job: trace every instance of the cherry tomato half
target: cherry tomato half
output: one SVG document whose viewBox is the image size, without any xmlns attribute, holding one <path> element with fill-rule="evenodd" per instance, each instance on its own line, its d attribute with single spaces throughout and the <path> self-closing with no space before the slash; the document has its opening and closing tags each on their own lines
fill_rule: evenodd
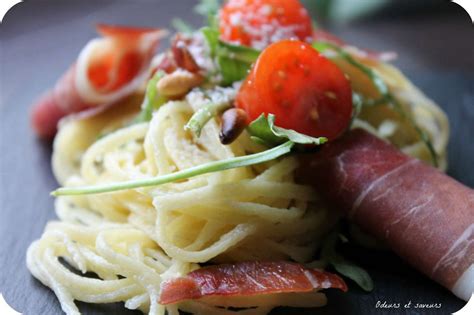
<svg viewBox="0 0 474 315">
<path fill-rule="evenodd" d="M 307 43 L 293 40 L 285 40 L 271 45 L 262 52 L 238 93 L 236 100 L 236 106 L 246 111 L 249 117 L 249 122 L 255 120 L 263 113 L 267 114 L 271 113 L 276 116 L 276 125 L 288 129 L 292 129 L 304 134 L 316 137 L 324 136 L 331 140 L 337 138 L 350 124 L 352 109 L 352 95 L 350 83 L 344 74 L 336 65 L 320 54 Z"/>
<path fill-rule="evenodd" d="M 262 49 L 274 42 L 284 39 L 296 38 L 302 40 L 307 40 L 312 38 L 312 24 L 311 19 L 307 11 L 298 0 L 229 0 L 222 8 L 219 15 L 219 27 L 222 40 L 247 46 L 253 47 L 257 49 Z"/>
</svg>

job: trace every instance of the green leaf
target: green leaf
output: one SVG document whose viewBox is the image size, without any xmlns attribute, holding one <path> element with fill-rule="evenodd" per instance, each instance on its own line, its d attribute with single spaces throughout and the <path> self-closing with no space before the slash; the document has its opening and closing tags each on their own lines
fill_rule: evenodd
<svg viewBox="0 0 474 315">
<path fill-rule="evenodd" d="M 229 44 L 219 40 L 218 43 L 216 53 L 216 60 L 222 75 L 222 85 L 229 85 L 234 82 L 243 80 L 247 75 L 252 65 L 257 59 L 260 53 L 259 51 L 248 47 Z"/>
<path fill-rule="evenodd" d="M 229 58 L 220 56 L 217 60 L 222 78 L 221 85 L 228 86 L 235 82 L 243 80 L 247 75 L 250 68 L 250 65 L 233 60 Z"/>
<path fill-rule="evenodd" d="M 275 116 L 270 113 L 266 118 L 263 113 L 246 128 L 253 139 L 259 139 L 258 142 L 263 143 L 269 146 L 273 146 L 289 140 L 297 144 L 305 144 L 320 145 L 328 141 L 326 137 L 320 137 L 316 138 L 302 134 L 290 129 L 286 129 L 276 126 L 275 125 Z"/>
<path fill-rule="evenodd" d="M 332 43 L 321 41 L 317 41 L 312 44 L 313 47 L 321 53 L 327 52 L 329 50 L 337 53 L 337 56 L 343 59 L 366 75 L 371 81 L 381 96 L 381 99 L 370 100 L 366 100 L 363 105 L 367 105 L 372 106 L 382 104 L 389 104 L 402 118 L 407 120 L 413 127 L 418 134 L 421 140 L 429 150 L 434 166 L 438 167 L 438 155 L 428 135 L 416 122 L 413 117 L 408 114 L 395 96 L 393 96 L 383 79 L 371 68 L 359 62 L 349 53 L 342 48 Z"/>
<path fill-rule="evenodd" d="M 369 274 L 365 270 L 358 266 L 354 263 L 347 260 L 341 255 L 336 252 L 336 247 L 339 235 L 339 230 L 337 227 L 323 242 L 321 253 L 321 259 L 331 265 L 335 268 L 337 272 L 350 279 L 357 283 L 362 289 L 369 292 L 373 290 L 374 286 L 373 282 Z"/>
<path fill-rule="evenodd" d="M 206 163 L 176 172 L 152 178 L 98 185 L 82 187 L 60 188 L 50 194 L 54 196 L 71 195 L 83 195 L 104 193 L 145 187 L 156 186 L 190 178 L 200 175 L 258 164 L 270 161 L 289 153 L 294 146 L 293 142 L 289 141 L 276 147 L 259 153 Z"/>
<path fill-rule="evenodd" d="M 151 120 L 153 111 L 157 109 L 162 105 L 167 102 L 167 98 L 160 96 L 158 92 L 156 87 L 157 83 L 166 73 L 162 71 L 159 71 L 148 81 L 144 100 L 141 106 L 141 111 L 132 123 L 137 123 L 146 122 Z"/>
<path fill-rule="evenodd" d="M 285 140 L 276 135 L 273 131 L 268 120 L 263 113 L 258 118 L 249 124 L 247 130 L 253 140 L 257 140 L 260 144 L 264 144 L 268 146 L 273 146 L 280 143 Z"/>
<path fill-rule="evenodd" d="M 215 27 L 209 26 L 201 29 L 202 32 L 209 46 L 211 56 L 214 60 L 218 67 L 222 78 L 221 84 L 226 86 L 231 84 L 234 82 L 243 80 L 247 75 L 252 65 L 257 59 L 261 51 L 259 51 L 249 47 L 231 44 L 219 40 L 219 30 Z"/>
<path fill-rule="evenodd" d="M 344 260 L 334 260 L 330 262 L 336 270 L 336 271 L 345 276 L 349 278 L 355 282 L 364 290 L 368 292 L 372 291 L 374 289 L 374 285 L 372 280 L 369 274 L 365 270 L 351 262 Z"/>
<path fill-rule="evenodd" d="M 200 29 L 203 34 L 208 44 L 210 51 L 211 57 L 215 57 L 216 55 L 219 42 L 219 32 L 217 29 L 207 26 Z"/>
</svg>

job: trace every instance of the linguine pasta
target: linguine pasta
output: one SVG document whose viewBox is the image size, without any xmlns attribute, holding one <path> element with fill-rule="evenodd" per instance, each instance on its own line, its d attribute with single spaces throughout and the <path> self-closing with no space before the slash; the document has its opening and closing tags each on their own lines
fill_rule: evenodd
<svg viewBox="0 0 474 315">
<path fill-rule="evenodd" d="M 55 206 L 60 221 L 49 223 L 41 239 L 32 244 L 28 252 L 28 267 L 39 280 L 54 290 L 66 314 L 79 314 L 73 300 L 95 303 L 124 302 L 127 308 L 139 309 L 150 314 L 164 314 L 165 310 L 172 313 L 178 308 L 195 312 L 206 307 L 206 314 L 224 314 L 229 311 L 199 302 L 187 302 L 183 305 L 163 306 L 157 305 L 160 284 L 163 280 L 185 274 L 198 267 L 197 263 L 213 261 L 239 261 L 265 259 L 290 259 L 300 262 L 307 262 L 314 256 L 320 239 L 338 219 L 329 214 L 312 188 L 294 183 L 293 172 L 298 164 L 296 157 L 288 157 L 262 166 L 240 168 L 198 177 L 157 187 L 86 196 L 58 197 Z M 62 184 L 71 186 L 128 180 L 165 174 L 211 161 L 255 152 L 261 149 L 244 134 L 230 146 L 219 144 L 217 123 L 213 120 L 204 127 L 200 138 L 194 139 L 182 129 L 194 110 L 186 100 L 168 103 L 155 113 L 150 123 L 142 123 L 119 129 L 94 142 L 83 152 L 79 152 L 78 144 L 70 139 L 91 132 L 90 123 L 94 119 L 97 127 L 101 124 L 100 117 L 69 122 L 63 125 L 55 141 L 53 160 L 53 168 Z M 264 313 L 283 302 L 278 299 L 264 298 L 253 306 L 260 306 L 249 313 Z M 112 118 L 94 130 L 95 136 L 115 123 Z M 68 265 L 83 273 L 95 273 L 100 279 L 90 278 L 70 270 Z M 313 304 L 307 301 L 312 307 L 322 304 L 321 295 L 314 295 Z M 289 298 L 286 304 L 298 306 L 298 298 Z M 70 159 L 80 155 L 79 163 Z M 68 264 L 61 264 L 59 257 Z"/>
</svg>

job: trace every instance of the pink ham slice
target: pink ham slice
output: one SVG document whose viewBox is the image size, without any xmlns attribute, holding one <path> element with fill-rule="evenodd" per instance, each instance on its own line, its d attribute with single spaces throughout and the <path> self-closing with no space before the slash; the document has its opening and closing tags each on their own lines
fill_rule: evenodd
<svg viewBox="0 0 474 315">
<path fill-rule="evenodd" d="M 34 104 L 32 112 L 32 125 L 37 134 L 42 137 L 49 138 L 54 136 L 57 130 L 57 125 L 60 119 L 70 114 L 101 105 L 111 104 L 120 100 L 136 91 L 150 75 L 150 64 L 160 39 L 165 35 L 165 31 L 158 29 L 121 27 L 101 24 L 96 27 L 102 37 L 91 40 L 82 50 L 77 60 L 59 80 L 53 88 L 44 95 Z"/>
<path fill-rule="evenodd" d="M 347 287 L 344 281 L 336 275 L 314 269 L 306 268 L 300 264 L 288 262 L 242 262 L 233 264 L 226 264 L 204 267 L 194 271 L 183 277 L 172 279 L 164 282 L 161 287 L 160 304 L 169 304 L 187 300 L 213 296 L 249 296 L 280 293 L 296 293 L 310 292 L 317 289 L 337 288 L 347 292 Z"/>
<path fill-rule="evenodd" d="M 335 142 L 326 144 L 319 153 L 305 158 L 302 177 L 316 186 L 334 208 L 345 212 L 347 216 L 368 232 L 387 243 L 399 255 L 419 270 L 452 291 L 459 297 L 465 300 L 469 299 L 474 289 L 474 191 L 439 171 L 415 159 L 408 157 L 394 147 L 362 130 L 354 130 Z"/>
</svg>

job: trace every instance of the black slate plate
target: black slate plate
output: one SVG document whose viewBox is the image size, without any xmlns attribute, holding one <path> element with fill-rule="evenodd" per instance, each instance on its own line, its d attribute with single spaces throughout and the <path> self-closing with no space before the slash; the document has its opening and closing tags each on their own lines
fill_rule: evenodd
<svg viewBox="0 0 474 315">
<path fill-rule="evenodd" d="M 168 25 L 173 16 L 185 17 L 191 24 L 199 25 L 202 19 L 191 13 L 194 2 L 189 0 L 159 1 L 53 1 L 31 0 L 14 7 L 6 16 L 0 28 L 1 48 L 1 77 L 0 208 L 3 216 L 0 224 L 1 292 L 10 305 L 24 314 L 60 314 L 61 310 L 54 295 L 31 276 L 25 267 L 25 254 L 27 246 L 42 233 L 45 223 L 54 217 L 53 201 L 49 193 L 56 185 L 50 166 L 51 145 L 37 140 L 30 129 L 28 111 L 30 103 L 46 89 L 50 87 L 76 57 L 82 46 L 95 35 L 92 25 L 99 22 L 149 26 Z M 467 15 L 459 6 L 447 2 L 439 6 L 438 13 L 427 15 L 412 15 L 404 18 L 393 16 L 388 11 L 381 17 L 334 30 L 339 35 L 356 44 L 376 49 L 398 51 L 400 55 L 397 65 L 448 113 L 453 128 L 449 150 L 450 165 L 449 174 L 473 188 L 474 183 L 474 47 L 472 23 Z M 367 269 L 375 280 L 376 289 L 367 295 L 350 282 L 350 293 L 328 292 L 329 306 L 315 310 L 299 310 L 277 309 L 274 314 L 448 314 L 458 310 L 466 303 L 412 269 L 391 253 L 357 250 L 350 253 L 351 257 Z M 84 314 L 139 314 L 124 309 L 122 305 L 92 305 L 78 303 Z M 416 309 L 415 303 L 442 304 L 440 309 Z M 377 303 L 400 304 L 400 308 L 376 308 Z M 411 301 L 411 308 L 403 307 Z"/>
</svg>

